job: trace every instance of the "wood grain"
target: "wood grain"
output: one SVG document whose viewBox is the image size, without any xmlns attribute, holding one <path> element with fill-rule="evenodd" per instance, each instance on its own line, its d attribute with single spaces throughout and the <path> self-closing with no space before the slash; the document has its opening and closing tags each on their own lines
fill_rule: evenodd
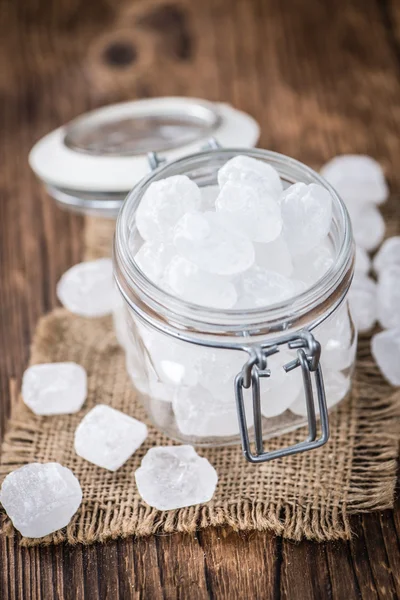
<svg viewBox="0 0 400 600">
<path fill-rule="evenodd" d="M 113 0 L 0 0 L 0 132 L 0 252 L 1 268 L 0 291 L 0 428 L 4 429 L 29 353 L 29 345 L 38 317 L 56 306 L 55 285 L 63 271 L 82 257 L 82 218 L 60 211 L 43 191 L 26 165 L 29 148 L 41 135 L 86 110 L 110 102 L 157 95 L 194 95 L 230 102 L 254 115 L 262 125 L 261 145 L 293 156 L 316 167 L 333 155 L 342 152 L 366 152 L 376 157 L 385 167 L 393 193 L 398 195 L 400 183 L 400 83 L 400 7 L 396 0 L 294 0 L 280 3 L 273 0 L 175 0 L 132 2 Z M 400 598 L 400 505 L 393 511 L 356 517 L 352 523 L 355 534 L 353 541 L 327 544 L 292 543 L 258 531 L 240 535 L 230 530 L 205 530 L 194 536 L 177 535 L 121 540 L 88 547 L 20 548 L 14 540 L 0 539 L 0 598 L 6 600 L 88 599 L 92 600 L 240 598 L 335 599 Z"/>
</svg>

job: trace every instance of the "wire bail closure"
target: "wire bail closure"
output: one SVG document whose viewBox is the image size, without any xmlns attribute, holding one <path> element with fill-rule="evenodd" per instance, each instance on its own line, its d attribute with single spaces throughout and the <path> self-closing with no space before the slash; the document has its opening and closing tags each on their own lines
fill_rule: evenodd
<svg viewBox="0 0 400 600">
<path fill-rule="evenodd" d="M 155 170 L 160 166 L 166 163 L 166 158 L 162 157 L 161 158 L 157 152 L 150 152 L 147 154 L 147 158 L 151 171 Z M 215 137 L 210 137 L 204 146 L 200 149 L 204 151 L 207 150 L 217 150 L 221 148 L 221 146 Z"/>
<path fill-rule="evenodd" d="M 321 346 L 308 329 L 287 336 L 283 336 L 268 347 L 254 346 L 247 349 L 249 357 L 241 372 L 235 377 L 235 393 L 239 425 L 244 457 L 251 463 L 260 463 L 315 449 L 325 444 L 329 438 L 329 424 L 325 392 L 320 361 Z M 304 441 L 288 447 L 265 453 L 262 430 L 262 418 L 260 398 L 261 379 L 270 377 L 271 373 L 267 367 L 268 363 L 268 357 L 279 352 L 279 346 L 286 344 L 291 349 L 297 349 L 297 358 L 283 366 L 286 373 L 296 368 L 301 368 L 307 409 L 308 429 L 308 437 Z M 251 452 L 244 402 L 243 390 L 252 388 L 252 398 L 254 422 L 255 454 Z M 314 374 L 321 425 L 321 435 L 317 439 L 317 427 L 311 374 Z"/>
</svg>

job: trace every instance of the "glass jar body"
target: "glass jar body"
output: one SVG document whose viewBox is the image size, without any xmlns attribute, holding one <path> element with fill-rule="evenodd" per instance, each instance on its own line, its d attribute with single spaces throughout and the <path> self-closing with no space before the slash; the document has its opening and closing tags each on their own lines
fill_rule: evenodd
<svg viewBox="0 0 400 600">
<path fill-rule="evenodd" d="M 350 313 L 346 297 L 353 270 L 353 251 L 347 213 L 339 206 L 329 238 L 337 258 L 331 273 L 312 295 L 296 306 L 296 302 L 289 303 L 279 311 L 266 309 L 250 322 L 248 314 L 238 312 L 221 322 L 216 315 L 210 316 L 198 309 L 189 316 L 175 307 L 171 310 L 160 289 L 140 289 L 139 276 L 124 259 L 124 252 L 135 247 L 134 213 L 141 195 L 154 178 L 150 177 L 141 190 L 134 190 L 120 216 L 115 241 L 116 278 L 123 298 L 114 315 L 117 336 L 125 350 L 127 371 L 150 418 L 156 427 L 173 439 L 196 445 L 224 445 L 238 443 L 240 439 L 235 397 L 235 378 L 249 358 L 243 344 L 251 346 L 278 339 L 283 335 L 308 327 L 321 345 L 321 362 L 329 410 L 345 399 L 349 391 L 354 364 L 357 334 Z M 296 351 L 282 345 L 278 353 L 266 359 L 271 375 L 261 379 L 261 406 L 264 439 L 277 436 L 307 424 L 307 415 L 301 370 L 284 371 L 283 366 L 296 357 Z M 286 185 L 299 181 L 321 183 L 321 178 L 308 168 L 286 157 L 260 150 L 242 151 L 219 151 L 188 158 L 155 173 L 154 179 L 179 174 L 188 175 L 201 186 L 214 186 L 217 182 L 217 170 L 226 160 L 239 153 L 265 160 L 277 169 Z M 251 391 L 245 390 L 246 415 L 251 436 L 253 419 Z"/>
</svg>

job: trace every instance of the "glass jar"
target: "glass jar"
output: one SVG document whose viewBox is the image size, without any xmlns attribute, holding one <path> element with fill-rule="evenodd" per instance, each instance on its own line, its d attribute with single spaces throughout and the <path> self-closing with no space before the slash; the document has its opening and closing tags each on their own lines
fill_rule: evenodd
<svg viewBox="0 0 400 600">
<path fill-rule="evenodd" d="M 259 440 L 279 435 L 307 424 L 315 430 L 315 413 L 321 412 L 321 422 L 325 429 L 318 441 L 314 430 L 308 436 L 311 446 L 285 450 L 287 454 L 325 443 L 328 436 L 324 402 L 330 410 L 346 397 L 350 389 L 356 346 L 356 330 L 349 311 L 347 295 L 354 269 L 354 250 L 349 216 L 341 200 L 329 184 L 310 168 L 286 156 L 263 150 L 213 149 L 191 155 L 158 168 L 136 186 L 126 199 L 118 218 L 114 246 L 114 264 L 116 281 L 121 294 L 121 301 L 114 315 L 118 337 L 126 352 L 127 370 L 153 424 L 174 440 L 195 445 L 224 445 L 242 442 L 248 459 L 258 463 L 265 459 Z M 187 175 L 201 187 L 217 185 L 217 171 L 229 160 L 239 154 L 267 162 L 278 171 L 285 186 L 298 182 L 317 183 L 328 189 L 332 197 L 332 222 L 328 238 L 333 250 L 334 264 L 317 282 L 294 298 L 262 309 L 240 310 L 208 309 L 179 299 L 154 284 L 143 274 L 134 261 L 135 248 L 140 237 L 136 230 L 135 213 L 143 195 L 152 182 L 174 175 Z M 257 444 L 256 453 L 249 457 L 248 442 L 255 435 Z M 314 340 L 320 341 L 321 357 L 319 363 L 319 346 Z"/>
</svg>

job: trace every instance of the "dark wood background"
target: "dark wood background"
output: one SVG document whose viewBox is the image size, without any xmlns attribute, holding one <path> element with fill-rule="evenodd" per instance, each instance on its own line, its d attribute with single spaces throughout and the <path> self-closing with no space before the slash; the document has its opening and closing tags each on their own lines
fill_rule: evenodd
<svg viewBox="0 0 400 600">
<path fill-rule="evenodd" d="M 82 258 L 82 218 L 61 212 L 42 190 L 27 166 L 27 154 L 32 144 L 45 133 L 87 109 L 115 101 L 161 95 L 192 95 L 230 102 L 254 115 L 263 126 L 260 145 L 295 157 L 316 167 L 340 152 L 366 152 L 376 157 L 385 166 L 393 193 L 398 194 L 400 179 L 400 3 L 395 0 L 167 0 L 135 2 L 108 0 L 0 0 L 0 32 L 0 249 L 1 253 L 0 322 L 0 426 L 4 432 L 12 398 L 17 392 L 37 319 L 56 305 L 55 284 L 64 271 Z M 295 544 L 266 533 L 237 534 L 230 530 L 210 529 L 191 536 L 175 535 L 113 541 L 104 545 L 23 549 L 4 537 L 0 542 L 0 599 L 145 599 L 267 598 L 309 599 L 400 598 L 400 510 L 390 511 L 353 518 L 354 539 L 350 542 Z"/>
</svg>

